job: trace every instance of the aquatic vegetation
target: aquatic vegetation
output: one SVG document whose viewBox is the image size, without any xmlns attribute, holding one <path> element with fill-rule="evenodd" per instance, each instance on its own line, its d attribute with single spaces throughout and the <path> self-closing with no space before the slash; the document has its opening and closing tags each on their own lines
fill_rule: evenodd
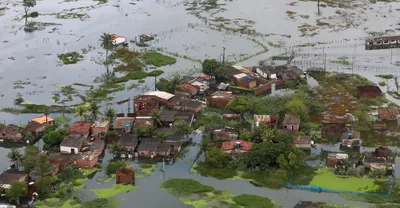
<svg viewBox="0 0 400 208">
<path fill-rule="evenodd" d="M 140 187 L 132 185 L 117 184 L 113 184 L 112 187 L 108 188 L 98 189 L 92 189 L 92 190 L 98 197 L 103 198 L 118 195 L 116 194 L 128 192 L 134 190 L 139 189 Z"/>
<path fill-rule="evenodd" d="M 176 63 L 176 58 L 164 55 L 154 51 L 148 51 L 150 52 L 145 52 L 142 56 L 143 59 L 146 64 L 156 66 L 154 67 L 158 67 L 174 64 Z"/>
<path fill-rule="evenodd" d="M 255 208 L 266 208 L 270 207 L 272 208 L 277 206 L 269 199 L 264 197 L 254 195 L 242 194 L 233 197 L 233 201 L 237 204 L 244 207 Z"/>
<path fill-rule="evenodd" d="M 100 198 L 94 199 L 90 201 L 83 202 L 81 205 L 81 208 L 88 208 L 101 207 L 114 208 L 118 208 L 119 206 L 119 202 L 115 196 L 114 197 Z"/>
<path fill-rule="evenodd" d="M 343 65 L 351 65 L 350 60 L 349 62 L 348 57 L 347 57 L 341 56 L 343 57 L 340 57 L 336 60 L 332 60 L 329 62 Z"/>
<path fill-rule="evenodd" d="M 51 113 L 63 113 L 73 112 L 72 108 L 68 106 L 47 105 L 40 104 L 36 104 L 24 102 L 18 105 L 18 106 L 23 108 L 17 108 L 7 107 L 0 110 L 3 112 L 14 114 L 27 114 L 32 113 L 41 114 L 47 110 Z"/>
<path fill-rule="evenodd" d="M 58 13 L 56 16 L 57 19 L 78 19 L 82 20 L 82 21 L 87 19 L 91 17 L 88 14 L 84 13 L 72 13 L 66 12 L 68 13 Z"/>
<path fill-rule="evenodd" d="M 193 194 L 197 194 L 215 191 L 215 189 L 214 188 L 210 186 L 204 185 L 195 180 L 191 179 L 185 179 L 175 178 L 164 182 L 162 185 L 162 188 L 166 189 L 179 196 L 181 196 Z"/>
<path fill-rule="evenodd" d="M 155 165 L 157 164 L 140 164 L 141 169 L 138 171 L 136 171 L 140 174 L 141 173 L 145 175 L 146 176 L 150 176 L 152 172 L 154 172 L 155 171 L 157 166 Z"/>
<path fill-rule="evenodd" d="M 83 60 L 84 56 L 75 51 L 73 52 L 66 53 L 60 54 L 59 53 L 58 58 L 66 65 L 71 64 L 75 64 L 80 61 Z"/>
</svg>

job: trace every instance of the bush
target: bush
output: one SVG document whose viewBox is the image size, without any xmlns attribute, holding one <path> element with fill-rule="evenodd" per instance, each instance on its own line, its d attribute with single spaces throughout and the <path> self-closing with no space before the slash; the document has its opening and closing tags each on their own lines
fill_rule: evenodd
<svg viewBox="0 0 400 208">
<path fill-rule="evenodd" d="M 381 86 L 383 87 L 386 86 L 386 82 L 384 81 L 382 81 L 378 83 L 380 87 Z"/>
<path fill-rule="evenodd" d="M 126 167 L 126 163 L 123 161 L 119 161 L 115 162 L 109 162 L 107 165 L 106 170 L 106 174 L 108 175 L 115 174 L 117 170 L 121 168 Z"/>
<path fill-rule="evenodd" d="M 255 208 L 271 208 L 276 207 L 270 199 L 259 196 L 254 195 L 242 194 L 240 195 L 233 197 L 233 201 L 237 204 L 244 207 Z"/>
<path fill-rule="evenodd" d="M 32 12 L 32 14 L 31 12 L 29 16 L 32 18 L 35 18 L 39 16 L 39 13 L 37 12 Z"/>
<path fill-rule="evenodd" d="M 115 137 L 119 135 L 116 131 L 108 131 L 106 135 L 108 137 Z"/>
<path fill-rule="evenodd" d="M 210 186 L 204 185 L 195 180 L 191 179 L 182 179 L 174 178 L 176 179 L 171 179 L 167 181 L 162 184 L 162 187 L 178 195 L 201 194 L 200 193 L 212 192 L 216 190 L 214 188 Z"/>
</svg>

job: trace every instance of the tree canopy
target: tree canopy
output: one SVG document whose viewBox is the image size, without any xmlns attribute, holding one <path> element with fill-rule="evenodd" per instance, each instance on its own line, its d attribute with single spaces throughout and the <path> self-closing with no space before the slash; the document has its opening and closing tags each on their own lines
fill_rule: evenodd
<svg viewBox="0 0 400 208">
<path fill-rule="evenodd" d="M 202 72 L 209 75 L 214 76 L 216 75 L 217 70 L 223 65 L 215 59 L 205 59 L 202 63 Z"/>
<path fill-rule="evenodd" d="M 47 145 L 54 146 L 54 145 L 58 146 L 62 141 L 64 137 L 68 136 L 68 131 L 64 129 L 60 129 L 52 131 L 51 131 L 47 133 L 43 136 L 43 140 Z"/>
<path fill-rule="evenodd" d="M 11 188 L 6 190 L 6 196 L 10 201 L 14 201 L 18 203 L 19 204 L 21 198 L 25 197 L 27 194 L 28 193 L 27 186 L 25 183 L 17 181 L 13 181 L 11 184 Z"/>
<path fill-rule="evenodd" d="M 176 120 L 173 125 L 181 135 L 186 135 L 191 133 L 191 128 L 187 122 L 183 120 Z"/>
<path fill-rule="evenodd" d="M 162 78 L 156 83 L 156 86 L 158 90 L 163 91 L 170 93 L 175 93 L 175 91 L 176 87 L 180 84 L 181 80 L 182 77 L 178 74 L 174 74 L 173 76 L 168 79 Z"/>
<path fill-rule="evenodd" d="M 205 166 L 211 168 L 222 168 L 227 167 L 230 161 L 230 156 L 228 155 L 229 154 L 222 151 L 222 150 L 216 147 L 212 147 L 204 154 L 207 154 L 206 159 L 204 162 Z"/>
</svg>

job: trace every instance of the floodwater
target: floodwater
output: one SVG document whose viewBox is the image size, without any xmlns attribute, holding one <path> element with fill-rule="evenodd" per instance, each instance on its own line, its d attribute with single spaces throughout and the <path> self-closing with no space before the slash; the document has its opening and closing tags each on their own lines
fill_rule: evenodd
<svg viewBox="0 0 400 208">
<path fill-rule="evenodd" d="M 383 81 L 376 74 L 399 74 L 393 64 L 400 59 L 399 49 L 375 51 L 365 51 L 363 47 L 363 38 L 367 37 L 369 32 L 385 32 L 395 35 L 397 21 L 396 12 L 400 7 L 400 3 L 386 3 L 380 2 L 373 4 L 368 0 L 346 1 L 347 8 L 320 7 L 321 12 L 318 16 L 315 1 L 299 1 L 292 5 L 293 0 L 248 0 L 218 1 L 220 10 L 198 11 L 198 17 L 187 13 L 188 1 L 152 0 L 147 1 L 111 0 L 105 4 L 97 5 L 97 1 L 87 0 L 65 1 L 44 0 L 38 1 L 36 6 L 30 10 L 39 12 L 40 16 L 28 20 L 44 23 L 55 23 L 32 33 L 24 33 L 23 8 L 17 0 L 1 0 L 0 8 L 0 108 L 12 106 L 17 94 L 21 94 L 26 101 L 43 104 L 54 104 L 51 99 L 53 92 L 59 90 L 61 86 L 76 83 L 93 84 L 93 80 L 105 72 L 105 67 L 99 64 L 104 58 L 104 50 L 100 48 L 99 38 L 102 33 L 116 33 L 133 40 L 136 35 L 148 33 L 157 35 L 156 40 L 150 44 L 150 49 L 161 49 L 165 52 L 174 53 L 180 56 L 176 64 L 159 68 L 166 71 L 161 77 L 176 73 L 187 73 L 191 69 L 197 70 L 202 66 L 193 59 L 215 58 L 221 60 L 222 48 L 226 46 L 226 59 L 244 65 L 255 65 L 271 56 L 293 51 L 297 54 L 293 63 L 303 68 L 320 67 L 326 66 L 326 70 L 360 74 L 375 82 Z M 360 205 L 365 204 L 348 201 L 335 194 L 317 193 L 295 190 L 274 190 L 256 187 L 246 181 L 226 180 L 218 180 L 204 177 L 188 171 L 189 167 L 187 161 L 194 158 L 198 147 L 192 147 L 187 156 L 170 166 L 166 166 L 165 172 L 155 171 L 150 178 L 137 179 L 137 184 L 141 189 L 118 195 L 123 207 L 131 207 L 132 203 L 140 207 L 185 207 L 179 200 L 166 192 L 160 190 L 160 182 L 173 177 L 187 177 L 196 179 L 205 184 L 211 185 L 219 189 L 228 189 L 234 193 L 245 193 L 256 194 L 268 197 L 284 207 L 291 207 L 300 200 L 316 200 L 329 202 Z M 210 28 L 208 24 L 218 16 L 229 20 L 225 26 L 246 25 L 260 33 L 269 35 L 256 36 L 227 32 L 222 29 Z M 79 52 L 90 46 L 95 47 L 85 55 L 84 60 L 73 65 L 61 65 L 56 54 L 75 51 Z M 152 90 L 154 86 L 154 78 L 146 78 L 144 83 L 139 88 L 115 93 L 115 101 L 142 94 L 146 89 Z M 38 114 L 14 115 L 0 112 L 0 121 L 5 123 L 24 124 Z M 83 199 L 90 199 L 94 197 L 89 189 L 108 186 L 110 184 L 98 184 L 95 179 L 86 182 L 86 190 L 82 191 Z M 77 13 L 89 15 L 87 19 L 57 19 L 56 14 Z M 303 36 L 298 27 L 305 24 L 311 25 L 316 28 L 306 32 L 314 36 Z M 347 57 L 351 64 L 345 65 L 330 63 L 340 57 Z M 305 47 L 295 47 L 297 44 L 323 42 L 327 44 Z M 0 157 L 4 159 L 9 151 L 9 147 L 0 147 Z M 120 112 L 127 112 L 126 105 L 112 106 Z M 15 81 L 27 82 L 22 88 L 15 88 Z M 268 52 L 259 54 L 264 49 L 255 40 L 270 48 Z M 2 159 L 0 170 L 8 167 L 9 163 Z M 315 26 L 317 21 L 328 23 L 330 26 Z M 104 163 L 111 157 L 106 154 Z M 136 81 L 132 81 L 125 84 L 128 86 Z M 393 102 L 400 102 L 389 96 Z M 326 65 L 323 56 L 326 52 Z M 280 43 L 278 47 L 271 45 Z M 103 174 L 99 172 L 95 178 Z M 292 16 L 287 14 L 295 12 Z"/>
</svg>

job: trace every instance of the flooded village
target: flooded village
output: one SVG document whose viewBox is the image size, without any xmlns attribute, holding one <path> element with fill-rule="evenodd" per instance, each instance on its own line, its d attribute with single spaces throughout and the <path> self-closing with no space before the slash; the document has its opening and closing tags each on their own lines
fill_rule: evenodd
<svg viewBox="0 0 400 208">
<path fill-rule="evenodd" d="M 341 1 L 337 0 L 233 1 L 203 0 L 199 1 L 59 0 L 5 0 L 0 2 L 0 131 L 0 207 L 74 208 L 103 207 L 255 207 L 311 208 L 348 207 L 400 207 L 399 192 L 400 101 L 398 71 L 400 65 L 398 15 L 400 3 L 395 0 L 369 0 Z"/>
</svg>

